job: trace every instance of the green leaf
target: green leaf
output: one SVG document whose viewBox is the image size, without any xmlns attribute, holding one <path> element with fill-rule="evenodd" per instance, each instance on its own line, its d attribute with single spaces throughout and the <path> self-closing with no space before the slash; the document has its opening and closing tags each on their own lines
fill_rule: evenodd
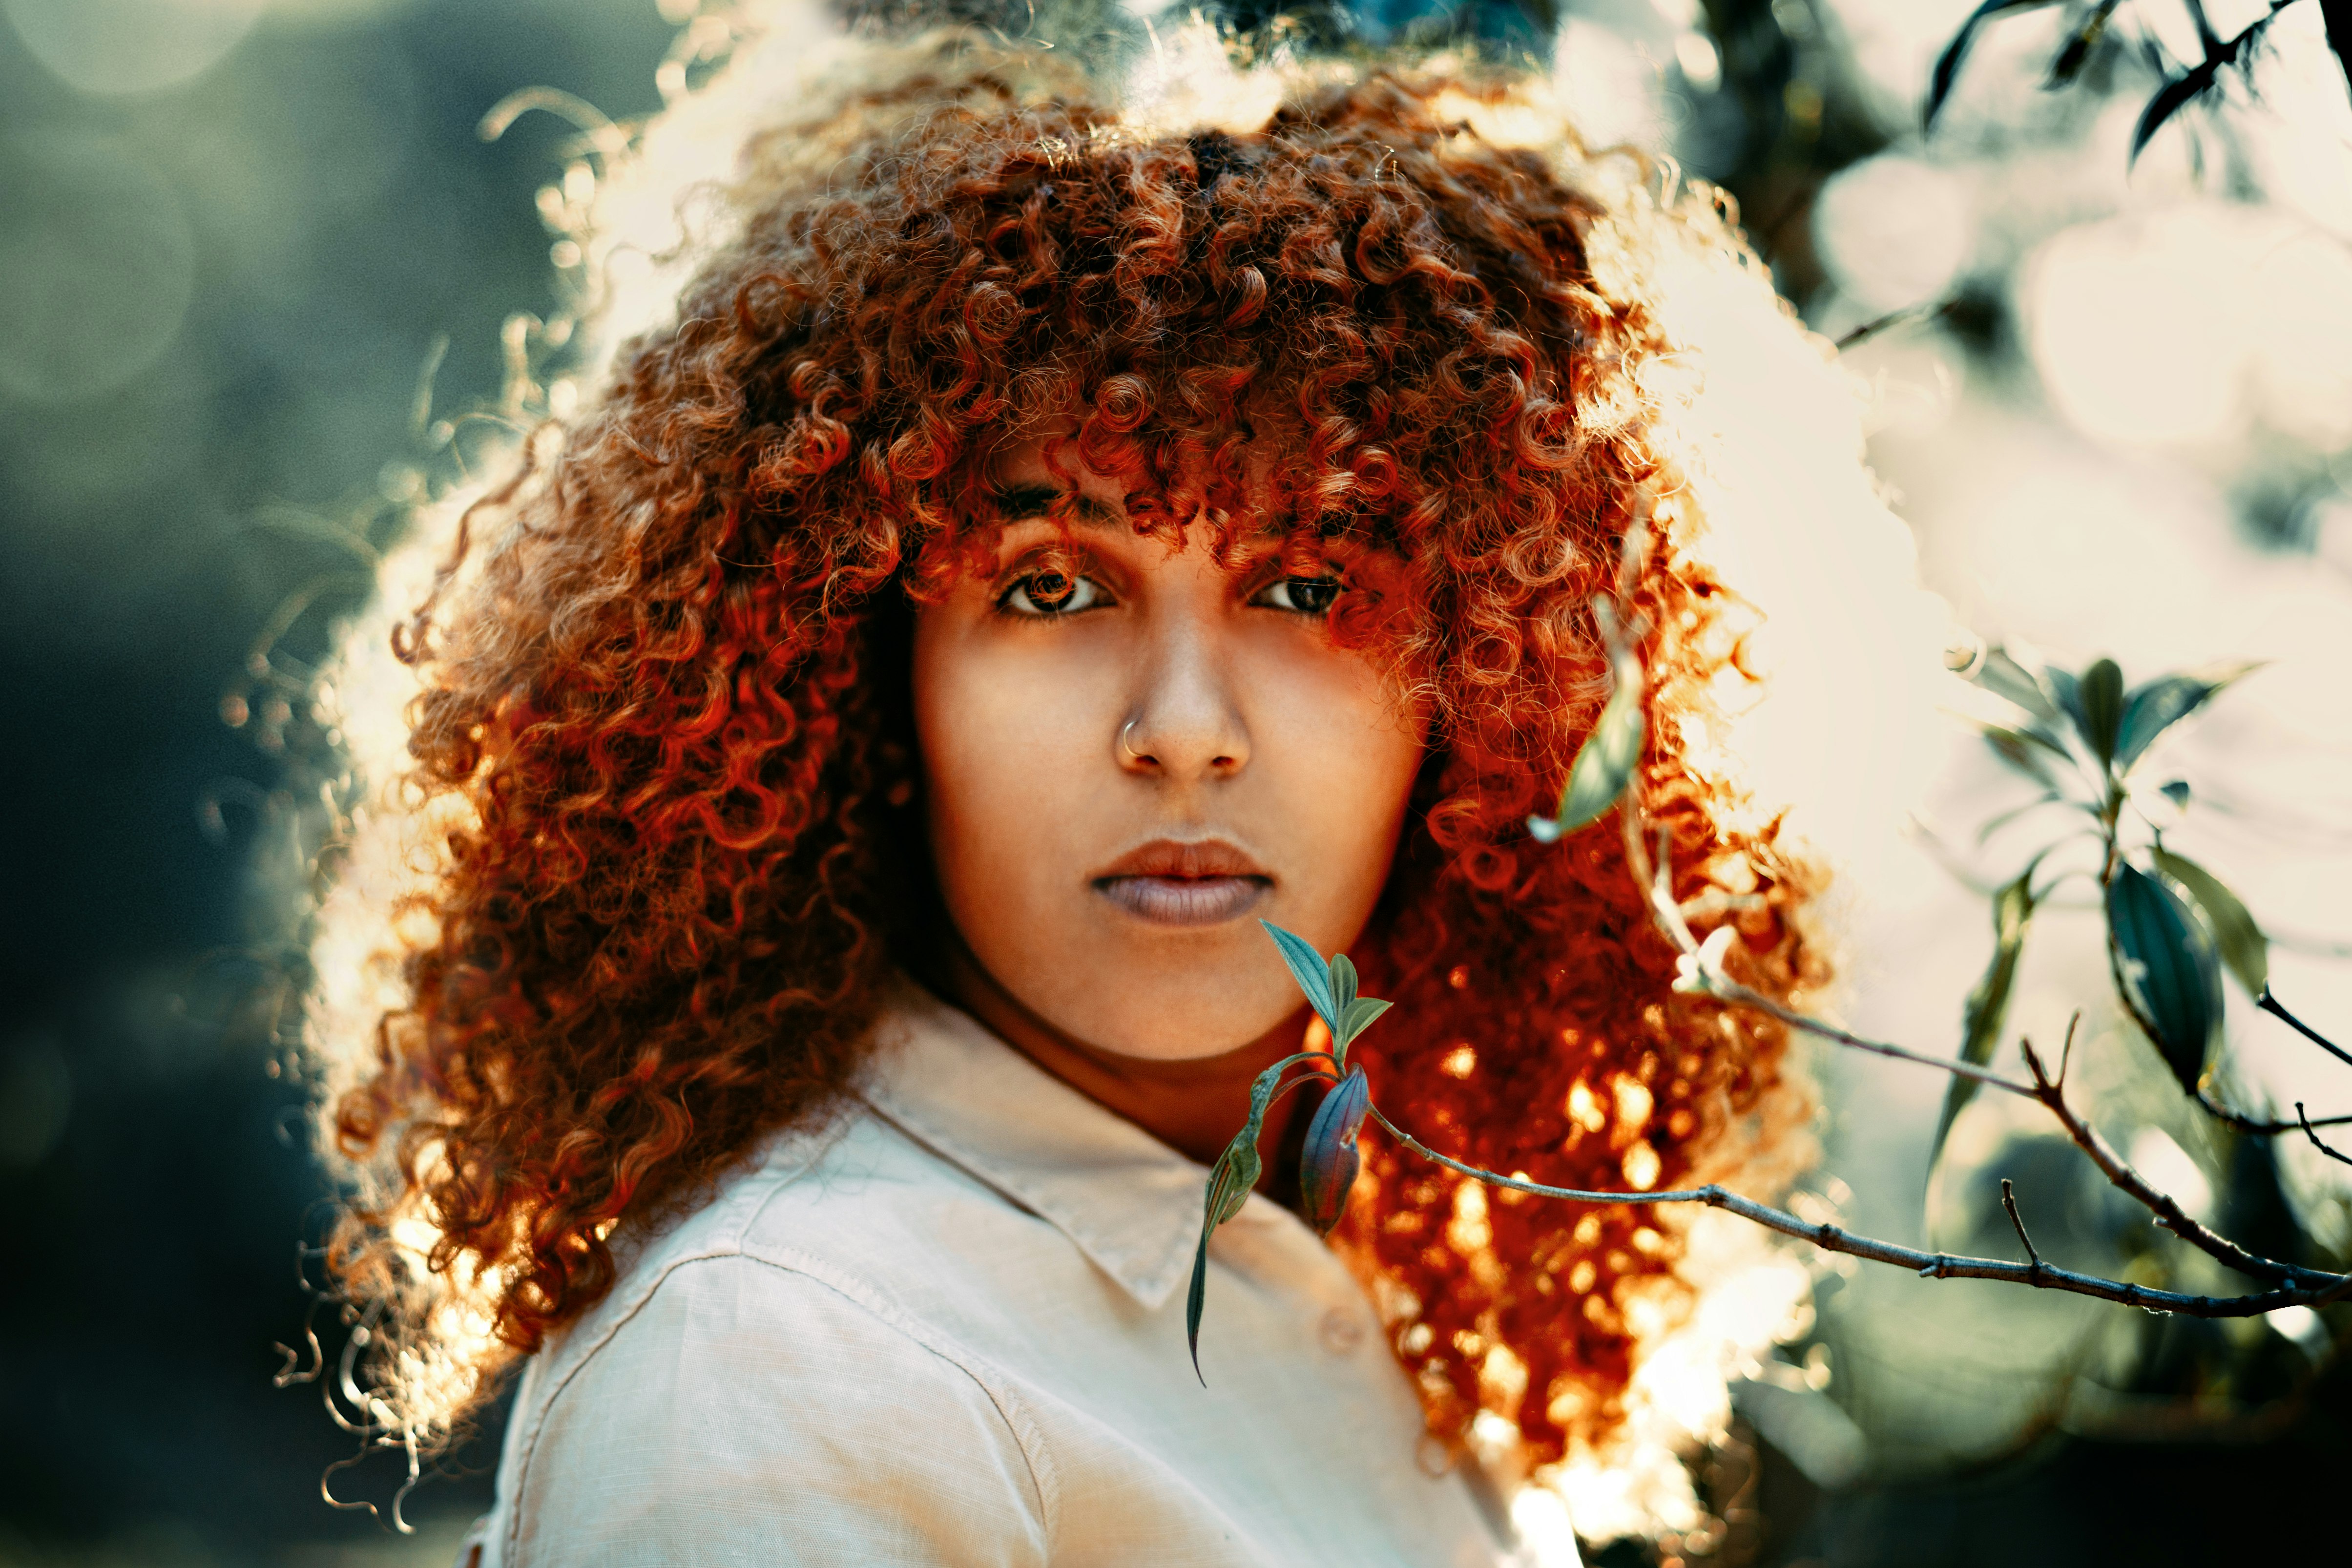
<svg viewBox="0 0 2352 1568">
<path fill-rule="evenodd" d="M 2322 4 L 2321 9 L 2326 38 L 2348 85 L 2352 87 L 2352 6 Z"/>
<path fill-rule="evenodd" d="M 1995 944 L 1990 963 L 1965 1003 L 1960 1058 L 1976 1066 L 1987 1065 L 2000 1039 L 2019 963 L 2035 905 L 2031 884 L 2041 859 L 2038 856 L 2019 877 L 1998 890 L 1992 901 Z M 1978 1080 L 1956 1074 L 1950 1076 L 1941 1114 L 1931 1142 L 1927 1170 L 1932 1174 L 1951 1126 L 1979 1087 Z"/>
<path fill-rule="evenodd" d="M 2056 87 L 2073 82 L 2081 72 L 2105 30 L 2119 0 L 2098 0 L 2069 36 L 2060 53 L 2053 61 L 2046 86 Z"/>
<path fill-rule="evenodd" d="M 2209 698 L 2261 665 L 2251 661 L 2230 666 L 2207 675 L 2181 674 L 2162 677 L 2133 690 L 2125 703 L 2115 756 L 2117 770 L 2128 769 L 2163 731 L 2203 704 Z"/>
<path fill-rule="evenodd" d="M 2054 739 L 2034 728 L 2013 730 L 1990 724 L 1981 726 L 1987 742 L 2005 762 L 2044 785 L 2053 795 L 2063 794 L 2061 775 L 2051 766 L 2043 752 L 2062 758 L 2072 767 L 2074 760 Z"/>
<path fill-rule="evenodd" d="M 1204 1218 L 1188 1291 L 1187 1316 L 1188 1343 L 1197 1375 L 1206 1386 L 1198 1361 L 1199 1330 L 1204 1306 L 1208 1246 L 1215 1228 L 1238 1214 L 1262 1174 L 1263 1165 L 1257 1146 L 1266 1111 L 1274 1098 L 1282 1074 L 1301 1058 L 1297 1054 L 1263 1070 L 1254 1081 L 1247 1121 L 1213 1163 L 1204 1194 Z"/>
<path fill-rule="evenodd" d="M 1312 1007 L 1337 1041 L 1340 1031 L 1340 1022 L 1333 995 L 1332 973 L 1320 953 L 1304 939 L 1261 918 L 1261 924 L 1274 940 L 1292 974 Z"/>
<path fill-rule="evenodd" d="M 1391 1005 L 1387 1002 L 1358 995 L 1359 975 L 1351 961 L 1343 953 L 1334 953 L 1329 962 L 1328 972 L 1337 1026 L 1333 1030 L 1333 1054 L 1344 1065 L 1347 1049 L 1359 1034 Z"/>
<path fill-rule="evenodd" d="M 1528 831 L 1541 842 L 1551 842 L 1599 820 L 1623 794 L 1638 764 L 1647 734 L 1638 683 L 1620 679 L 1593 729 L 1576 756 L 1555 817 L 1529 817 Z"/>
<path fill-rule="evenodd" d="M 2042 689 L 2051 693 L 2051 698 L 2076 734 L 2086 739 L 2091 731 L 2091 721 L 2082 709 L 2082 683 L 2068 670 L 2063 670 L 2057 666 L 2049 666 L 2042 674 Z"/>
<path fill-rule="evenodd" d="M 2102 658 L 2085 669 L 2079 684 L 2080 712 L 2077 716 L 2084 738 L 2103 765 L 2115 759 L 2124 705 L 2124 688 L 2120 668 L 2113 659 Z"/>
<path fill-rule="evenodd" d="M 1301 1152 L 1302 1215 L 1320 1236 L 1328 1236 L 1343 1214 L 1360 1165 L 1357 1139 L 1370 1106 L 1368 1081 L 1360 1068 L 1352 1069 L 1325 1098 L 1311 1122 Z"/>
<path fill-rule="evenodd" d="M 2220 963 L 2213 940 L 2179 896 L 2160 880 L 2125 862 L 2106 887 L 2105 900 L 2115 977 L 2125 1005 L 2187 1091 L 2195 1092 L 2219 1034 L 2222 1016 Z"/>
<path fill-rule="evenodd" d="M 2164 82 L 2147 102 L 2134 130 L 2126 163 L 2136 163 L 2137 158 L 2159 129 L 2183 107 L 2216 87 L 2221 66 L 2229 63 L 2227 57 L 2210 55 L 2205 60 Z"/>
<path fill-rule="evenodd" d="M 1343 1016 L 1343 1038 L 1339 1042 L 1339 1052 L 1344 1061 L 1344 1050 L 1368 1026 L 1391 1007 L 1391 1002 L 1375 998 L 1357 997 L 1351 1002 Z"/>
<path fill-rule="evenodd" d="M 1976 843 L 1982 847 L 2000 828 L 2047 805 L 2063 804 L 2063 797 L 2054 791 L 2047 791 L 2039 797 L 2023 805 L 1998 814 L 1980 826 L 1976 836 Z"/>
<path fill-rule="evenodd" d="M 2004 13 L 2040 8 L 2055 4 L 2057 0 L 1984 0 L 1965 20 L 1936 61 L 1923 110 L 1923 125 L 1930 128 L 1953 87 L 1958 70 L 1977 33 L 1985 23 Z"/>
<path fill-rule="evenodd" d="M 2219 947 L 2221 958 L 2251 995 L 2260 997 L 2267 988 L 2267 939 L 2241 900 L 2210 873 L 2194 862 L 2158 847 L 2151 854 L 2157 867 L 2182 889 L 2201 913 Z"/>
<path fill-rule="evenodd" d="M 2054 723 L 2060 719 L 2059 710 L 2034 673 L 2000 646 L 1989 649 L 1972 679 L 1977 685 L 2021 707 L 2042 721 Z"/>
<path fill-rule="evenodd" d="M 1208 1246 L 1214 1227 L 1238 1212 L 1239 1203 L 1225 1208 L 1225 1198 L 1232 1190 L 1233 1176 L 1228 1165 L 1232 1152 L 1231 1145 L 1213 1168 L 1207 1193 L 1207 1213 L 1198 1245 L 1188 1289 L 1187 1309 L 1188 1345 L 1197 1377 L 1205 1387 L 1205 1376 L 1201 1370 L 1198 1356 L 1199 1332 L 1204 1309 Z M 1244 1203 L 1255 1177 L 1253 1173 L 1250 1183 L 1239 1188 Z"/>
<path fill-rule="evenodd" d="M 1334 1017 L 1343 1025 L 1350 1005 L 1357 997 L 1359 976 L 1351 960 L 1343 952 L 1335 952 L 1329 959 L 1328 968 L 1328 981 L 1332 996 Z"/>
</svg>

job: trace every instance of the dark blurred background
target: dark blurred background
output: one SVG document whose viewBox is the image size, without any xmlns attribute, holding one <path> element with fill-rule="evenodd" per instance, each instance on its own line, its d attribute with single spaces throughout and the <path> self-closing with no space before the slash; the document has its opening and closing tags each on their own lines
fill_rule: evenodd
<svg viewBox="0 0 2352 1568">
<path fill-rule="evenodd" d="M 350 537 L 402 499 L 420 380 L 437 351 L 436 401 L 460 409 L 497 393 L 503 318 L 549 306 L 554 273 L 532 193 L 560 171 L 561 121 L 528 115 L 494 144 L 477 133 L 486 110 L 518 87 L 557 86 L 621 116 L 657 108 L 654 72 L 675 31 L 648 0 L 329 0 L 283 5 L 9 0 L 0 12 L 0 1561 L 316 1562 L 391 1541 L 374 1521 L 320 1502 L 321 1471 L 353 1452 L 310 1388 L 274 1390 L 275 1342 L 297 1342 L 307 1306 L 294 1269 L 322 1184 L 297 1133 L 267 889 L 254 879 L 316 758 L 287 757 L 253 654 L 291 669 L 324 654 L 330 619 L 365 594 L 367 563 Z M 484 1479 L 427 1486 L 414 1509 L 430 1523 L 485 1504 Z M 394 1466 L 382 1457 L 339 1484 L 383 1502 Z"/>
<path fill-rule="evenodd" d="M 518 89 L 554 87 L 625 122 L 659 108 L 656 77 L 691 0 L 0 0 L 0 1564 L 437 1563 L 486 1500 L 498 1421 L 410 1501 L 415 1538 L 320 1500 L 321 1475 L 354 1451 L 310 1388 L 271 1384 L 307 1315 L 296 1246 L 319 1233 L 322 1179 L 301 1141 L 288 944 L 329 740 L 305 714 L 307 683 L 410 503 L 460 471 L 446 421 L 498 397 L 507 319 L 563 307 L 539 196 L 575 154 L 573 124 L 533 113 L 488 141 L 483 116 Z M 1920 92 L 1969 0 L 1598 0 L 1554 8 L 1382 4 L 1315 26 L 1558 50 L 1558 77 L 1596 137 L 1660 144 L 1731 190 L 1786 294 L 1832 336 L 1911 305 L 1927 309 L 1853 350 L 1856 374 L 1878 387 L 1873 459 L 1903 494 L 1928 584 L 1980 629 L 2158 659 L 2310 636 L 2278 655 L 2298 679 L 2213 743 L 2257 808 L 2264 780 L 2295 778 L 2307 833 L 2233 841 L 2256 907 L 2313 935 L 2277 961 L 2307 997 L 2347 999 L 2342 919 L 2312 879 L 2347 864 L 2341 668 L 2352 535 L 2339 459 L 2352 445 L 2351 119 L 2311 17 L 2268 86 L 2272 117 L 2179 132 L 2131 165 L 2124 135 L 2161 72 L 2146 38 L 2196 50 L 2175 0 L 2125 9 L 2076 83 L 2047 92 L 2041 60 L 2093 6 L 2053 6 L 1979 47 L 1948 128 L 1921 135 Z M 2332 1506 L 2352 1467 L 2343 1332 L 2310 1315 L 2223 1331 L 1832 1272 L 1810 1337 L 1740 1381 L 1731 1436 L 1696 1471 L 1717 1528 L 1596 1552 L 1608 1563 L 2189 1563 L 2343 1550 Z M 1983 951 L 1981 908 L 1897 865 L 1856 872 L 1890 911 L 1860 968 L 1863 1021 L 1938 1049 Z M 1864 1228 L 1916 1240 L 1927 1196 L 1918 1153 L 1940 1085 L 1834 1073 L 1829 1182 Z M 2180 1125 L 2149 1158 L 2321 1248 L 2352 1246 L 2344 1204 L 2291 1150 L 2248 1179 Z M 2225 407 L 2147 381 L 2144 321 L 2082 300 L 2149 299 L 2192 273 L 2241 314 L 2158 356 L 2167 372 L 2231 387 Z M 1946 1206 L 1969 1226 L 1985 1218 L 1984 1172 L 2053 1154 L 1980 1110 L 1955 1131 Z M 2111 1240 L 2087 1198 L 2034 1218 L 2092 1262 Z M 2098 961 L 2088 947 L 2023 983 L 2060 1013 Z M 399 1465 L 382 1453 L 334 1481 L 339 1496 L 389 1502 Z M 2281 281 L 2254 274 L 2305 237 L 2327 248 Z M 2105 534 L 2084 495 L 2134 498 Z M 1974 798 L 1981 781 L 1956 763 L 1938 799 Z"/>
</svg>

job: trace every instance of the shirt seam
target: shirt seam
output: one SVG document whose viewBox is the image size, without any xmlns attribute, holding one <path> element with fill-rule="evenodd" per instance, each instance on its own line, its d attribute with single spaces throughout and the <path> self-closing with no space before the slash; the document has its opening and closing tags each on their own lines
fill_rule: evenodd
<svg viewBox="0 0 2352 1568">
<path fill-rule="evenodd" d="M 573 1346 L 568 1342 L 541 1354 L 564 1354 L 569 1361 L 561 1376 L 542 1395 L 535 1388 L 530 1410 L 516 1409 L 512 1419 L 530 1422 L 517 1451 L 511 1494 L 496 1498 L 494 1506 L 507 1510 L 500 1547 L 500 1568 L 514 1562 L 519 1541 L 523 1490 L 550 1410 L 572 1380 L 646 1304 L 675 1268 L 686 1262 L 742 1255 L 742 1239 L 751 1224 L 784 1188 L 808 1172 L 839 1138 L 841 1130 L 834 1127 L 812 1140 L 803 1156 L 786 1169 L 756 1169 L 741 1190 L 719 1201 L 746 1205 L 749 1213 L 741 1223 L 723 1228 L 723 1237 L 706 1248 L 666 1260 L 651 1275 L 627 1278 L 635 1294 L 623 1308 L 607 1297 L 610 1316 L 593 1341 L 571 1356 Z"/>
<path fill-rule="evenodd" d="M 520 1531 L 529 1473 L 535 1460 L 537 1446 L 553 1405 L 578 1375 L 626 1324 L 645 1308 L 659 1287 L 676 1268 L 686 1263 L 742 1254 L 724 1248 L 716 1248 L 667 1261 L 624 1311 L 615 1314 L 595 1341 L 574 1359 L 562 1376 L 536 1404 L 528 1437 L 518 1456 L 502 1553 L 502 1568 L 519 1562 Z"/>
<path fill-rule="evenodd" d="M 784 1263 L 773 1265 L 819 1280 L 962 1372 L 983 1391 L 1011 1431 L 1027 1466 L 1048 1548 L 1058 1536 L 1060 1508 L 1058 1476 L 1050 1460 L 1042 1431 L 1008 1384 L 1000 1390 L 973 1368 L 935 1345 L 878 1289 L 796 1247 L 762 1247 L 755 1253 L 744 1242 L 791 1183 L 775 1183 L 747 1211 L 734 1232 L 735 1252 L 756 1261 L 767 1261 L 771 1251 L 805 1261 L 805 1268 Z M 906 1139 L 934 1159 L 955 1164 L 953 1157 L 929 1148 L 918 1134 L 899 1123 L 861 1091 L 855 1094 L 873 1121 Z M 831 1131 L 803 1170 L 813 1168 L 818 1157 L 846 1135 L 853 1119 L 845 1118 Z M 974 1363 L 983 1360 L 975 1353 L 966 1352 Z M 939 1335 L 949 1345 L 955 1342 Z"/>
<path fill-rule="evenodd" d="M 1059 1485 L 1041 1430 L 1013 1390 L 978 1370 L 982 1360 L 961 1347 L 896 1309 L 870 1285 L 795 1248 L 763 1248 L 754 1253 L 737 1245 L 718 1247 L 668 1260 L 646 1290 L 615 1319 L 538 1404 L 530 1434 L 517 1464 L 502 1560 L 507 1565 L 518 1563 L 522 1503 L 540 1436 L 553 1406 L 572 1382 L 628 1321 L 640 1313 L 672 1274 L 691 1264 L 736 1259 L 801 1276 L 831 1291 L 968 1378 L 987 1398 L 1022 1454 L 1050 1560 L 1060 1523 Z"/>
<path fill-rule="evenodd" d="M 800 1248 L 766 1246 L 740 1253 L 743 1258 L 808 1278 L 832 1290 L 968 1377 L 988 1398 L 1023 1456 L 1050 1557 L 1059 1532 L 1061 1504 L 1058 1477 L 1041 1427 L 1006 1379 L 983 1358 L 924 1321 L 906 1313 L 869 1282 Z"/>
</svg>

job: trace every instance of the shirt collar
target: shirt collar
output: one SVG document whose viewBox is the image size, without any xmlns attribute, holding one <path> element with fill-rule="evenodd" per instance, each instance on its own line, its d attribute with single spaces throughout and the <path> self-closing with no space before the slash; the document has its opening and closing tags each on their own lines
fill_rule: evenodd
<svg viewBox="0 0 2352 1568">
<path fill-rule="evenodd" d="M 909 983 L 901 982 L 875 1028 L 873 1058 L 858 1091 L 877 1113 L 938 1153 L 1055 1226 L 1147 1310 L 1160 1307 L 1187 1276 L 1202 1226 L 1208 1170 L 1040 1068 L 968 1015 Z M 1241 1218 L 1262 1220 L 1281 1211 L 1255 1194 Z"/>
</svg>

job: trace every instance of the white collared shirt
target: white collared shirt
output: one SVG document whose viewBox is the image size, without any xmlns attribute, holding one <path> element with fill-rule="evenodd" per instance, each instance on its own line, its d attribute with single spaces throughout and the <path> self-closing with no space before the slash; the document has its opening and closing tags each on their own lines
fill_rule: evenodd
<svg viewBox="0 0 2352 1568">
<path fill-rule="evenodd" d="M 646 1245 L 609 1296 L 528 1363 L 509 1421 L 493 1511 L 477 1528 L 484 1568 L 620 1564 L 1386 1565 L 1466 1568 L 1504 1559 L 1503 1527 L 1467 1466 L 1428 1475 L 1418 1404 L 1354 1278 L 1297 1216 L 1258 1194 L 1213 1238 L 1198 1383 L 1186 1354 L 1183 1296 L 1202 1215 L 1204 1169 L 1045 1073 L 961 1013 L 908 987 L 885 1016 L 858 1098 L 823 1131 L 779 1136 L 709 1203 Z"/>
</svg>

